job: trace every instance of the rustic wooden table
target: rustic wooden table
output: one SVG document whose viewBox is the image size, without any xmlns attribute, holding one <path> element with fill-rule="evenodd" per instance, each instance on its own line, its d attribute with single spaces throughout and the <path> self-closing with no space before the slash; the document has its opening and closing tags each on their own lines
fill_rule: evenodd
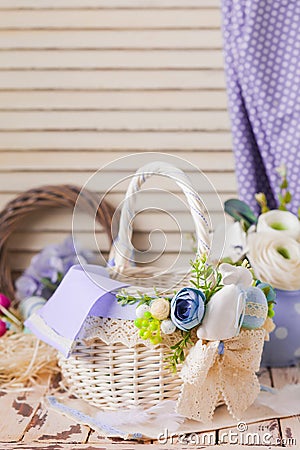
<svg viewBox="0 0 300 450">
<path fill-rule="evenodd" d="M 0 450 L 22 449 L 31 450 L 37 449 L 44 450 L 101 450 L 108 449 L 133 450 L 149 448 L 159 449 L 200 448 L 206 448 L 191 443 L 185 447 L 181 444 L 176 443 L 164 445 L 153 441 L 144 442 L 132 441 L 123 441 L 119 439 L 107 439 L 100 436 L 88 427 L 76 423 L 72 420 L 48 409 L 43 401 L 43 397 L 50 391 L 51 387 L 46 385 L 29 392 L 18 394 L 11 392 L 0 392 Z M 260 449 L 274 449 L 280 447 L 291 447 L 295 449 L 300 449 L 300 415 L 279 420 L 275 419 L 249 424 L 247 432 L 257 433 L 260 437 L 268 431 L 272 436 L 270 444 L 259 446 Z M 263 369 L 260 374 L 260 379 L 262 384 L 279 388 L 288 383 L 300 383 L 300 370 L 296 367 L 278 369 Z M 228 448 L 245 449 L 244 445 L 229 445 L 222 437 L 230 429 L 222 429 L 213 432 L 209 447 L 211 449 L 224 449 Z M 216 445 L 219 442 L 225 442 L 220 445 Z"/>
</svg>

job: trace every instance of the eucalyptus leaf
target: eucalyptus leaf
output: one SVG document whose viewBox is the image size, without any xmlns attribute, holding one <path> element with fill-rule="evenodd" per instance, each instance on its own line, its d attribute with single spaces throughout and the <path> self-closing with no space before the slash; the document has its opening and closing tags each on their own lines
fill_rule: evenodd
<svg viewBox="0 0 300 450">
<path fill-rule="evenodd" d="M 238 199 L 228 199 L 224 204 L 224 208 L 226 213 L 233 217 L 236 221 L 243 222 L 247 230 L 252 225 L 257 223 L 257 217 L 248 205 L 242 201 Z"/>
</svg>

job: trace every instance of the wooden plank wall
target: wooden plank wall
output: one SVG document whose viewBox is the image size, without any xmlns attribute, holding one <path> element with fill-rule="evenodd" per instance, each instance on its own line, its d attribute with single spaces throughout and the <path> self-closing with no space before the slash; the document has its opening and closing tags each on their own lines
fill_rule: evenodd
<svg viewBox="0 0 300 450">
<path fill-rule="evenodd" d="M 18 193 L 26 189 L 48 183 L 72 183 L 83 184 L 95 170 L 115 159 L 136 152 L 164 152 L 184 158 L 205 171 L 223 200 L 235 194 L 236 190 L 224 78 L 219 0 L 0 0 L 0 203 L 1 207 Z M 23 227 L 11 242 L 14 270 L 21 270 L 27 265 L 30 257 L 47 243 L 58 242 L 69 232 L 71 224 L 71 215 L 55 211 L 48 215 L 38 215 L 24 223 Z M 173 222 L 155 212 L 148 212 L 138 218 L 136 240 L 139 248 L 148 247 L 145 232 L 162 225 L 171 241 L 166 250 L 167 258 L 178 251 L 178 230 Z M 187 210 L 166 196 L 155 193 L 150 202 L 177 215 L 185 233 L 193 229 Z M 221 209 L 213 194 L 207 194 L 207 205 L 213 217 L 222 217 Z M 121 175 L 126 176 L 138 168 L 133 159 L 120 164 Z M 117 206 L 124 194 L 126 183 L 107 197 Z M 102 182 L 94 188 L 99 191 L 106 189 L 112 173 L 106 169 Z M 88 244 L 89 227 L 83 219 L 80 230 L 82 242 Z M 181 258 L 186 259 L 191 246 L 185 235 Z M 158 238 L 153 240 L 153 251 L 159 250 L 161 244 Z M 100 237 L 104 250 L 108 250 L 104 237 Z M 190 176 L 197 177 L 196 169 Z"/>
</svg>

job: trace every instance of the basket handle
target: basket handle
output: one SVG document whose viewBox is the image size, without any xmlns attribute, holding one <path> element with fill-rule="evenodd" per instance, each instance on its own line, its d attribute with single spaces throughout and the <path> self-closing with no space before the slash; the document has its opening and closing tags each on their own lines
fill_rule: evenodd
<svg viewBox="0 0 300 450">
<path fill-rule="evenodd" d="M 131 259 L 134 249 L 131 241 L 133 229 L 132 223 L 135 212 L 135 207 L 134 194 L 138 192 L 145 181 L 152 176 L 158 174 L 174 180 L 184 193 L 188 202 L 195 226 L 197 242 L 197 250 L 198 254 L 208 253 L 210 250 L 209 225 L 205 217 L 203 202 L 192 186 L 190 181 L 186 174 L 180 169 L 168 163 L 159 161 L 147 164 L 137 171 L 131 181 L 127 190 L 124 202 L 122 207 L 119 225 L 119 231 L 117 236 L 113 243 L 108 264 L 121 272 L 127 266 L 132 264 Z"/>
</svg>

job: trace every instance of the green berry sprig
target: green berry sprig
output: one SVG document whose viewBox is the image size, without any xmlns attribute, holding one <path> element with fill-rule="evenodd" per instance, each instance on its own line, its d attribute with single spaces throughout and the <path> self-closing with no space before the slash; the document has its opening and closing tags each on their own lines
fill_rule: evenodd
<svg viewBox="0 0 300 450">
<path fill-rule="evenodd" d="M 162 342 L 160 330 L 160 321 L 154 318 L 150 312 L 151 311 L 146 311 L 142 318 L 137 318 L 134 322 L 135 326 L 139 329 L 139 336 L 144 340 L 150 339 L 151 344 L 156 345 Z"/>
<path fill-rule="evenodd" d="M 268 302 L 268 316 L 269 318 L 273 318 L 275 315 L 274 306 L 275 302 Z"/>
</svg>

